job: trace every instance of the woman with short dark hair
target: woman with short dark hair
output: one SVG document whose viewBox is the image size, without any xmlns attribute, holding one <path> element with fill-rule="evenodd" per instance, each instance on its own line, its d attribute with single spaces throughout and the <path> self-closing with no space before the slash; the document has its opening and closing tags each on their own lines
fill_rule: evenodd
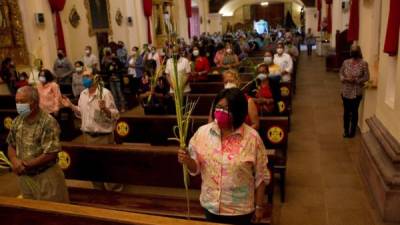
<svg viewBox="0 0 400 225">
<path fill-rule="evenodd" d="M 196 175 L 200 173 L 202 177 L 202 184 L 200 198 L 200 202 L 205 211 L 207 220 L 220 223 L 239 224 L 249 224 L 252 219 L 257 223 L 262 219 L 265 197 L 264 193 L 266 185 L 270 182 L 270 174 L 267 168 L 268 159 L 264 145 L 257 131 L 244 123 L 247 113 L 247 100 L 243 93 L 237 88 L 223 89 L 217 96 L 212 107 L 212 113 L 213 121 L 199 128 L 189 142 L 188 153 L 184 150 L 179 150 L 178 157 L 179 162 L 186 165 L 191 175 Z"/>
<path fill-rule="evenodd" d="M 48 113 L 55 115 L 57 115 L 60 108 L 62 95 L 61 94 L 59 86 L 55 81 L 55 77 L 54 76 L 49 70 L 45 69 L 39 73 L 39 79 L 40 83 L 37 87 L 40 101 L 39 100 L 39 105 L 42 110 Z"/>
<path fill-rule="evenodd" d="M 340 78 L 342 83 L 342 87 L 341 94 L 343 102 L 344 110 L 343 118 L 344 132 L 343 137 L 347 138 L 351 138 L 355 136 L 358 120 L 358 110 L 360 102 L 361 102 L 364 83 L 369 80 L 369 74 L 368 63 L 363 60 L 360 46 L 352 46 L 350 52 L 351 58 L 344 61 L 340 70 Z"/>
</svg>

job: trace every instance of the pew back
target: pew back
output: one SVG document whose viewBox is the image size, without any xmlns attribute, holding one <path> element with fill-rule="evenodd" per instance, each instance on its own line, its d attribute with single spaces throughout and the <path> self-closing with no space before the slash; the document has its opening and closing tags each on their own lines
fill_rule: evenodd
<svg viewBox="0 0 400 225">
<path fill-rule="evenodd" d="M 159 145 L 167 145 L 170 143 L 167 138 L 173 138 L 175 137 L 173 129 L 176 124 L 176 116 L 168 115 L 170 116 L 161 116 L 153 115 L 145 116 L 134 115 L 130 116 L 121 117 L 117 123 L 115 131 L 116 143 L 130 142 L 137 143 L 149 143 Z M 260 136 L 263 140 L 267 149 L 282 149 L 286 152 L 288 137 L 288 117 L 260 117 L 260 128 L 259 130 Z M 192 124 L 189 129 L 188 140 L 196 132 L 198 128 L 208 122 L 208 116 L 192 116 Z"/>
<path fill-rule="evenodd" d="M 157 225 L 161 224 L 166 225 L 181 225 L 188 224 L 189 221 L 179 219 L 128 212 L 82 206 L 49 202 L 14 198 L 0 197 L 0 220 L 1 224 L 14 225 L 72 225 Z M 190 224 L 195 225 L 212 225 L 210 223 L 192 220 L 191 219 Z"/>
<path fill-rule="evenodd" d="M 183 188 L 184 184 L 181 176 L 182 172 L 182 167 L 177 160 L 177 154 L 178 148 L 174 146 L 127 145 L 85 145 L 64 142 L 62 145 L 62 153 L 59 154 L 60 164 L 64 170 L 65 175 L 67 179 L 71 179 L 91 181 L 107 182 L 122 183 L 126 184 L 178 188 Z M 200 189 L 201 180 L 199 176 L 191 177 L 190 186 L 191 189 Z"/>
</svg>

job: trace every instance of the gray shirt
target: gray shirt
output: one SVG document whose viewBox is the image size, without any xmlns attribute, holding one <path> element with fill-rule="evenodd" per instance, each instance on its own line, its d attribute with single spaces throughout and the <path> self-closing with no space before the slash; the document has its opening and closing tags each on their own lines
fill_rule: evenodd
<svg viewBox="0 0 400 225">
<path fill-rule="evenodd" d="M 71 76 L 74 71 L 74 67 L 66 57 L 62 58 L 61 60 L 57 58 L 53 66 L 53 71 L 57 79 L 58 78 L 64 78 L 68 76 Z"/>
</svg>

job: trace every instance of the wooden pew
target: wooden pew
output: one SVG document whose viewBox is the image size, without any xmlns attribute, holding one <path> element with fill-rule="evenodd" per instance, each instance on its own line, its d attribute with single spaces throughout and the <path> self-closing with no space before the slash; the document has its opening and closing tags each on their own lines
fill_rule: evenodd
<svg viewBox="0 0 400 225">
<path fill-rule="evenodd" d="M 189 224 L 194 225 L 209 225 L 216 224 L 193 220 L 184 220 L 172 218 L 120 211 L 82 206 L 49 202 L 24 199 L 20 199 L 4 197 L 0 197 L 0 223 L 6 225 L 157 225 L 161 224 L 166 225 L 185 225 Z"/>
<path fill-rule="evenodd" d="M 155 145 L 166 145 L 177 144 L 169 141 L 169 138 L 175 138 L 173 130 L 176 123 L 176 117 L 171 115 L 165 116 L 150 115 L 148 116 L 125 116 L 120 118 L 116 125 L 115 134 L 115 139 L 117 143 L 149 143 Z M 276 153 L 274 165 L 274 172 L 280 175 L 281 200 L 284 201 L 285 197 L 285 183 L 286 163 L 288 142 L 289 122 L 288 117 L 261 117 L 259 133 L 267 149 L 274 149 Z M 208 122 L 208 116 L 192 116 L 192 124 L 189 128 L 188 135 L 188 141 L 197 129 Z"/>
<path fill-rule="evenodd" d="M 224 88 L 224 84 L 221 82 L 191 82 L 190 84 L 191 90 L 191 94 L 215 94 L 222 90 Z M 290 81 L 288 82 L 281 82 L 280 84 L 281 98 L 284 103 L 286 103 L 286 108 L 290 113 L 292 109 L 291 105 L 292 99 L 292 85 Z M 242 87 L 248 83 L 242 81 L 241 86 Z M 246 92 L 246 89 L 243 91 Z"/>
<path fill-rule="evenodd" d="M 12 109 L 14 108 L 15 110 L 16 106 L 15 97 L 11 95 L 0 95 L 0 109 Z"/>
<path fill-rule="evenodd" d="M 205 82 L 222 82 L 223 78 L 221 73 L 215 74 L 211 73 L 207 76 L 207 80 L 203 81 L 195 81 L 200 83 Z M 254 74 L 249 72 L 245 73 L 240 73 L 240 78 L 242 82 L 246 82 L 250 81 L 254 79 Z"/>
<path fill-rule="evenodd" d="M 140 144 L 126 145 L 84 145 L 68 143 L 63 143 L 59 163 L 64 170 L 65 175 L 67 179 L 104 182 L 108 182 L 157 187 L 164 188 L 178 188 L 184 194 L 184 187 L 182 175 L 182 165 L 178 163 L 177 158 L 178 147 L 172 146 L 153 146 Z M 181 196 L 163 195 L 156 193 L 142 193 L 138 194 L 109 192 L 105 191 L 80 188 L 69 188 L 71 203 L 82 205 L 149 214 L 155 215 L 170 216 L 180 218 L 186 218 L 186 200 L 183 194 Z M 197 195 L 196 198 L 190 200 L 190 204 L 191 218 L 200 220 L 204 220 L 204 211 L 200 204 Z M 190 177 L 190 189 L 199 191 L 201 184 L 200 176 Z M 271 204 L 267 204 L 264 224 L 270 224 L 272 206 Z M 274 151 L 270 152 L 270 157 L 273 158 Z M 272 188 L 268 188 L 269 192 L 272 196 Z"/>
<path fill-rule="evenodd" d="M 193 112 L 193 115 L 209 115 L 210 110 L 216 94 L 188 94 L 186 95 L 189 101 L 194 101 L 198 100 L 196 107 Z M 285 98 L 284 96 L 278 104 L 279 106 L 279 115 L 275 115 L 278 116 L 289 116 L 291 112 L 291 98 L 287 97 Z M 272 114 L 265 114 L 265 116 L 269 116 L 271 115 L 276 116 Z"/>
<path fill-rule="evenodd" d="M 59 125 L 61 129 L 60 139 L 64 141 L 70 141 L 77 137 L 77 136 L 81 135 L 81 131 L 75 127 L 74 120 L 75 120 L 75 116 L 72 110 L 66 108 L 62 108 L 59 112 L 58 118 L 57 118 Z M 0 109 L 0 147 L 4 150 L 5 141 L 12 124 L 13 119 L 18 116 L 17 112 L 14 104 L 14 108 L 6 109 Z"/>
</svg>

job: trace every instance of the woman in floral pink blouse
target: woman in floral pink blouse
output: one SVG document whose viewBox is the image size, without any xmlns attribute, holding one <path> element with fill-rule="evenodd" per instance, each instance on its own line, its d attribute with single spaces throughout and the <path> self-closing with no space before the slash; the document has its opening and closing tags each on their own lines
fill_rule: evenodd
<svg viewBox="0 0 400 225">
<path fill-rule="evenodd" d="M 202 177 L 202 184 L 200 198 L 200 202 L 205 211 L 206 219 L 213 222 L 236 224 L 249 224 L 251 220 L 257 223 L 262 219 L 265 196 L 264 191 L 266 186 L 270 180 L 270 174 L 267 168 L 268 159 L 264 145 L 257 131 L 244 123 L 247 113 L 247 100 L 241 91 L 237 88 L 223 90 L 217 95 L 212 108 L 212 113 L 214 121 L 199 128 L 189 143 L 188 153 L 184 150 L 179 150 L 178 157 L 179 162 L 187 166 L 191 175 L 196 175 L 200 173 Z"/>
</svg>

